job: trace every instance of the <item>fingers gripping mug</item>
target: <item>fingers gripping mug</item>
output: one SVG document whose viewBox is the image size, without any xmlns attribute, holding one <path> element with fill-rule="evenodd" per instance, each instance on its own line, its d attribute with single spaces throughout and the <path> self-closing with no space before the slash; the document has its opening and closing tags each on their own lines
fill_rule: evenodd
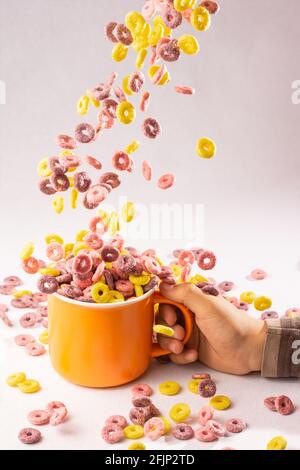
<svg viewBox="0 0 300 470">
<path fill-rule="evenodd" d="M 142 296 L 125 302 L 106 304 L 96 304 L 80 302 L 55 294 L 49 296 L 48 304 L 49 316 L 49 349 L 52 365 L 64 378 L 76 384 L 91 387 L 111 387 L 127 383 L 137 378 L 147 370 L 151 358 L 170 353 L 152 342 L 154 318 L 154 305 L 158 303 L 164 303 L 173 305 L 180 309 L 183 315 L 186 333 L 183 342 L 187 342 L 191 334 L 192 326 L 192 314 L 187 308 L 165 298 L 158 292 L 150 291 Z"/>
</svg>

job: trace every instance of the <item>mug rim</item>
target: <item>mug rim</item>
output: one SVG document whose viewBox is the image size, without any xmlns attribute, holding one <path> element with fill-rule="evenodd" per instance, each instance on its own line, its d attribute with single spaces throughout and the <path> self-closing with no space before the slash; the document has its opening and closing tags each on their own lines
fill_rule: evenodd
<svg viewBox="0 0 300 470">
<path fill-rule="evenodd" d="M 50 295 L 57 298 L 68 303 L 82 307 L 89 308 L 96 308 L 107 309 L 120 307 L 134 304 L 139 302 L 151 296 L 155 290 L 155 288 L 154 288 L 149 291 L 141 296 L 130 299 L 126 301 L 110 303 L 94 303 L 79 301 L 75 299 L 71 299 L 69 298 L 56 293 Z"/>
</svg>

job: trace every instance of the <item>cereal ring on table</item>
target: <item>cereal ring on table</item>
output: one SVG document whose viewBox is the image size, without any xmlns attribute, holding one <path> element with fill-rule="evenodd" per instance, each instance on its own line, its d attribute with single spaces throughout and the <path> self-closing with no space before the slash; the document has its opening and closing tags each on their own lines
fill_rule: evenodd
<svg viewBox="0 0 300 470">
<path fill-rule="evenodd" d="M 33 410 L 35 411 L 31 411 L 27 416 L 28 419 L 31 424 L 36 425 L 43 425 L 48 424 L 50 419 L 50 415 L 48 411 L 42 410 Z"/>
<path fill-rule="evenodd" d="M 153 417 L 151 411 L 150 407 L 140 407 L 138 408 L 134 408 L 130 410 L 129 417 L 132 423 L 138 425 L 144 426 L 147 421 Z"/>
<path fill-rule="evenodd" d="M 32 312 L 33 313 L 27 313 L 22 316 L 19 320 L 20 325 L 24 328 L 29 328 L 34 327 L 37 321 L 37 317 L 36 314 Z"/>
<path fill-rule="evenodd" d="M 158 52 L 159 57 L 163 60 L 169 62 L 174 62 L 178 60 L 181 54 L 181 51 L 178 45 L 178 41 L 176 40 L 171 40 L 171 41 L 159 47 Z"/>
<path fill-rule="evenodd" d="M 112 57 L 116 62 L 120 62 L 124 60 L 127 56 L 128 52 L 128 47 L 121 43 L 117 43 L 114 47 L 112 53 Z"/>
<path fill-rule="evenodd" d="M 283 395 L 275 398 L 275 403 L 276 411 L 283 415 L 288 415 L 294 412 L 294 407 L 293 403 L 289 397 Z"/>
<path fill-rule="evenodd" d="M 141 383 L 135 385 L 131 388 L 131 392 L 133 395 L 137 395 L 150 396 L 153 394 L 153 389 L 147 384 Z"/>
<path fill-rule="evenodd" d="M 91 295 L 93 300 L 97 303 L 104 303 L 108 302 L 110 297 L 109 288 L 106 284 L 100 282 L 93 285 L 91 291 Z"/>
<path fill-rule="evenodd" d="M 30 257 L 25 260 L 22 261 L 22 266 L 23 270 L 29 274 L 34 274 L 38 272 L 39 268 L 39 262 L 36 258 L 32 257 Z"/>
<path fill-rule="evenodd" d="M 137 408 L 149 407 L 153 404 L 152 403 L 151 399 L 147 396 L 140 393 L 137 395 L 132 397 L 132 403 L 136 409 Z"/>
<path fill-rule="evenodd" d="M 227 431 L 231 433 L 239 433 L 243 431 L 246 427 L 247 426 L 245 422 L 237 418 L 236 418 L 226 421 L 225 426 Z"/>
<path fill-rule="evenodd" d="M 172 420 L 178 423 L 181 423 L 185 421 L 190 415 L 191 410 L 190 409 L 189 405 L 188 405 L 184 403 L 179 403 L 174 405 L 173 405 L 171 409 L 170 410 L 169 415 Z"/>
<path fill-rule="evenodd" d="M 191 392 L 195 394 L 199 394 L 199 386 L 201 382 L 203 379 L 198 378 L 194 378 L 188 382 L 188 388 Z"/>
<path fill-rule="evenodd" d="M 214 381 L 210 379 L 204 379 L 199 385 L 199 393 L 201 396 L 206 398 L 214 396 L 216 392 L 216 385 Z"/>
<path fill-rule="evenodd" d="M 113 262 L 117 260 L 120 254 L 118 249 L 112 246 L 108 245 L 107 245 L 103 247 L 100 253 L 103 260 L 103 261 L 108 262 Z"/>
<path fill-rule="evenodd" d="M 271 308 L 272 304 L 272 300 L 269 298 L 265 296 L 259 296 L 261 297 L 256 297 L 253 303 L 254 306 L 256 310 L 261 311 L 267 310 L 267 309 Z"/>
<path fill-rule="evenodd" d="M 107 426 L 117 426 L 123 429 L 128 425 L 128 423 L 126 418 L 120 415 L 113 415 L 106 419 L 105 424 Z"/>
<path fill-rule="evenodd" d="M 214 434 L 218 437 L 223 437 L 226 433 L 226 429 L 218 422 L 214 420 L 209 420 L 206 424 L 205 428 Z"/>
<path fill-rule="evenodd" d="M 142 130 L 145 136 L 151 139 L 155 139 L 161 132 L 161 126 L 157 119 L 152 118 L 148 118 L 146 119 L 145 119 L 142 125 Z"/>
<path fill-rule="evenodd" d="M 37 286 L 39 290 L 43 293 L 48 294 L 52 294 L 56 292 L 59 286 L 59 285 L 55 277 L 50 275 L 43 275 L 38 281 Z"/>
<path fill-rule="evenodd" d="M 145 422 L 144 429 L 145 436 L 146 436 L 153 441 L 159 439 L 164 433 L 165 428 L 164 423 L 160 418 L 156 417 L 152 418 Z"/>
<path fill-rule="evenodd" d="M 131 160 L 128 154 L 122 151 L 118 151 L 113 157 L 112 160 L 112 164 L 115 169 L 119 171 L 124 171 L 129 169 L 131 165 Z"/>
<path fill-rule="evenodd" d="M 49 335 L 47 330 L 45 330 L 40 334 L 39 339 L 39 341 L 43 344 L 48 344 L 49 342 Z"/>
<path fill-rule="evenodd" d="M 240 300 L 249 304 L 252 304 L 256 297 L 256 294 L 254 292 L 250 291 L 246 291 L 240 294 Z"/>
<path fill-rule="evenodd" d="M 214 1 L 206 0 L 208 1 L 201 1 L 203 2 L 199 5 L 207 9 L 210 14 L 216 14 L 218 13 L 220 8 L 218 4 Z"/>
<path fill-rule="evenodd" d="M 80 192 L 86 192 L 90 187 L 92 183 L 92 181 L 91 179 L 86 172 L 79 172 L 75 174 L 74 175 L 74 187 Z"/>
<path fill-rule="evenodd" d="M 121 441 L 124 437 L 124 431 L 121 427 L 114 425 L 103 426 L 101 433 L 103 439 L 109 444 L 114 444 Z"/>
<path fill-rule="evenodd" d="M 231 291 L 234 287 L 234 283 L 230 281 L 224 281 L 218 284 L 218 288 L 222 291 L 227 292 Z M 242 298 L 241 300 L 243 300 Z"/>
<path fill-rule="evenodd" d="M 176 424 L 172 431 L 172 435 L 177 439 L 182 440 L 186 440 L 190 439 L 194 437 L 194 431 L 192 427 L 184 423 Z"/>
<path fill-rule="evenodd" d="M 31 335 L 24 335 L 20 334 L 22 335 L 17 335 L 14 339 L 15 343 L 19 346 L 25 346 L 30 343 L 35 342 L 35 338 Z"/>
<path fill-rule="evenodd" d="M 145 450 L 146 448 L 145 444 L 141 442 L 133 442 L 133 443 L 129 445 L 128 450 Z"/>
<path fill-rule="evenodd" d="M 203 428 L 201 428 L 195 431 L 195 435 L 196 439 L 202 442 L 211 442 L 217 440 L 218 438 L 215 434 L 205 427 Z"/>
<path fill-rule="evenodd" d="M 266 278 L 267 276 L 267 272 L 261 269 L 256 269 L 251 272 L 249 277 L 253 280 L 262 280 Z"/>
<path fill-rule="evenodd" d="M 126 101 L 121 101 L 118 105 L 116 112 L 118 120 L 123 124 L 130 124 L 134 121 L 136 116 L 136 112 L 134 107 L 130 102 Z"/>
<path fill-rule="evenodd" d="M 108 184 L 114 189 L 118 187 L 121 183 L 119 176 L 115 173 L 111 172 L 107 172 L 107 173 L 102 174 L 99 179 L 99 184 Z"/>
<path fill-rule="evenodd" d="M 271 396 L 264 399 L 264 405 L 270 410 L 274 412 L 278 412 L 277 411 L 275 403 L 276 397 L 273 397 Z"/>
<path fill-rule="evenodd" d="M 174 8 L 170 6 L 170 7 L 166 9 L 162 16 L 164 22 L 167 27 L 171 29 L 175 29 L 181 25 L 182 21 L 183 18 L 181 13 Z"/>
<path fill-rule="evenodd" d="M 10 295 L 14 292 L 15 288 L 13 285 L 0 285 L 0 294 L 5 295 Z M 17 300 L 21 300 L 19 299 L 14 299 Z"/>
<path fill-rule="evenodd" d="M 22 285 L 23 283 L 21 279 L 17 276 L 11 275 L 13 276 L 8 276 L 3 279 L 3 283 L 6 285 L 12 286 L 16 287 Z"/>
<path fill-rule="evenodd" d="M 199 423 L 203 425 L 204 427 L 207 423 L 207 422 L 213 419 L 214 413 L 213 408 L 212 410 L 209 406 L 205 406 L 201 408 L 199 412 L 198 419 Z"/>
<path fill-rule="evenodd" d="M 238 306 L 236 307 L 241 310 L 248 311 L 249 309 L 249 304 L 245 302 L 240 302 Z"/>
<path fill-rule="evenodd" d="M 22 309 L 28 308 L 30 307 L 29 303 L 22 298 L 18 298 L 16 299 L 12 299 L 10 303 L 11 303 L 11 306 Z M 4 295 L 8 295 L 10 294 L 6 294 Z M 0 292 L 1 294 L 1 289 Z M 6 287 L 8 287 L 7 285 Z"/>
<path fill-rule="evenodd" d="M 14 387 L 18 386 L 18 385 L 26 380 L 26 376 L 25 373 L 21 372 L 14 374 L 12 374 L 6 378 L 6 382 L 9 386 Z"/>
<path fill-rule="evenodd" d="M 43 355 L 46 351 L 45 347 L 43 345 L 33 342 L 31 342 L 27 344 L 25 348 L 27 353 L 32 356 L 38 356 Z"/>
<path fill-rule="evenodd" d="M 217 395 L 210 399 L 210 406 L 215 409 L 218 410 L 224 410 L 228 409 L 231 405 L 231 400 L 226 396 L 221 395 Z"/>
<path fill-rule="evenodd" d="M 67 409 L 63 402 L 57 401 L 52 401 L 47 404 L 46 409 L 50 414 L 50 415 L 55 411 L 60 408 L 64 408 Z"/>
<path fill-rule="evenodd" d="M 40 191 L 47 195 L 52 195 L 56 193 L 56 191 L 54 187 L 53 187 L 49 178 L 42 178 L 39 183 L 39 187 Z"/>
<path fill-rule="evenodd" d="M 216 257 L 213 252 L 209 251 L 203 251 L 199 256 L 197 263 L 201 270 L 210 270 L 214 268 L 216 263 Z"/>
<path fill-rule="evenodd" d="M 109 22 L 105 27 L 105 32 L 107 39 L 114 43 L 118 43 L 118 40 L 116 36 L 114 35 L 114 31 L 118 24 L 119 23 L 113 22 Z"/>
<path fill-rule="evenodd" d="M 157 183 L 158 188 L 165 190 L 173 186 L 175 182 L 175 176 L 172 174 L 169 173 L 162 175 L 159 179 Z"/>
<path fill-rule="evenodd" d="M 193 10 L 190 17 L 190 21 L 193 27 L 198 31 L 205 31 L 210 27 L 211 21 L 210 15 L 207 9 L 202 6 L 199 6 L 194 9 Z"/>
<path fill-rule="evenodd" d="M 46 256 L 52 261 L 57 261 L 61 260 L 64 256 L 64 249 L 62 245 L 56 242 L 53 242 L 49 244 L 46 249 Z"/>
<path fill-rule="evenodd" d="M 195 260 L 195 256 L 194 255 L 191 251 L 187 250 L 182 250 L 184 251 L 181 251 L 178 257 L 178 262 L 181 266 L 185 266 L 188 264 L 193 264 Z"/>
<path fill-rule="evenodd" d="M 11 327 L 13 326 L 13 322 L 11 321 L 7 315 L 7 310 L 8 310 L 6 305 L 0 304 L 0 318 L 6 326 Z"/>
<path fill-rule="evenodd" d="M 58 408 L 53 410 L 51 413 L 49 424 L 53 426 L 56 426 L 64 422 L 65 421 L 68 414 L 68 411 L 66 407 L 60 407 Z"/>
<path fill-rule="evenodd" d="M 130 77 L 128 83 L 129 87 L 134 93 L 138 93 L 140 91 L 143 86 L 145 82 L 145 77 L 142 71 L 137 71 L 130 75 Z"/>
<path fill-rule="evenodd" d="M 67 135 L 59 135 L 57 138 L 57 143 L 61 148 L 71 150 L 75 149 L 77 146 L 76 142 L 74 138 Z"/>
<path fill-rule="evenodd" d="M 86 144 L 92 141 L 95 137 L 95 130 L 93 126 L 91 124 L 87 123 L 80 123 L 75 129 L 75 137 L 77 141 L 81 143 Z"/>
<path fill-rule="evenodd" d="M 17 384 L 19 390 L 23 393 L 35 393 L 39 391 L 41 387 L 38 381 L 31 379 L 27 379 L 29 380 L 25 380 Z"/>
<path fill-rule="evenodd" d="M 176 395 L 180 392 L 181 388 L 179 384 L 179 383 L 172 381 L 168 381 L 164 382 L 159 385 L 159 392 L 165 395 Z"/>
<path fill-rule="evenodd" d="M 25 428 L 21 430 L 18 435 L 18 439 L 24 444 L 34 444 L 39 442 L 42 438 L 41 432 L 37 430 L 32 428 Z"/>
<path fill-rule="evenodd" d="M 100 170 L 102 169 L 102 165 L 101 162 L 94 157 L 89 155 L 88 155 L 84 157 L 84 161 L 94 168 L 98 170 Z"/>
<path fill-rule="evenodd" d="M 271 451 L 278 450 L 285 450 L 287 445 L 287 442 L 285 438 L 281 436 L 277 436 L 270 440 L 267 446 L 267 450 L 273 450 Z"/>
<path fill-rule="evenodd" d="M 175 86 L 175 89 L 176 93 L 180 94 L 189 95 L 193 95 L 195 93 L 195 89 L 191 87 L 185 86 Z"/>
<path fill-rule="evenodd" d="M 41 317 L 47 318 L 48 316 L 48 307 L 46 306 L 38 306 L 37 313 L 37 314 L 43 316 Z"/>
<path fill-rule="evenodd" d="M 141 425 L 137 425 L 131 424 L 133 425 L 129 425 L 124 428 L 124 434 L 127 439 L 138 439 L 144 436 L 144 430 L 142 426 Z"/>
<path fill-rule="evenodd" d="M 127 46 L 131 45 L 133 41 L 133 37 L 130 31 L 125 24 L 118 24 L 116 28 L 116 32 L 117 40 L 124 45 Z"/>
<path fill-rule="evenodd" d="M 210 158 L 215 157 L 214 156 L 216 152 L 216 144 L 211 139 L 207 138 L 199 138 L 197 142 L 196 147 L 196 151 L 199 156 L 203 158 L 210 159 Z"/>
</svg>

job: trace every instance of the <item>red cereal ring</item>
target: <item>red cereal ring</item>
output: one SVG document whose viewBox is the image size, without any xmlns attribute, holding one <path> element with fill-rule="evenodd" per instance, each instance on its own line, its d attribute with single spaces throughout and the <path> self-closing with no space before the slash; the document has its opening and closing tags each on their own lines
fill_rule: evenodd
<svg viewBox="0 0 300 470">
<path fill-rule="evenodd" d="M 210 379 L 206 379 L 199 383 L 199 393 L 202 397 L 207 398 L 214 396 L 216 393 L 216 385 L 214 381 Z"/>
<path fill-rule="evenodd" d="M 205 428 L 201 428 L 195 431 L 195 435 L 196 439 L 202 442 L 211 442 L 217 440 L 218 438 L 215 434 L 208 429 L 209 428 L 203 427 Z"/>
<path fill-rule="evenodd" d="M 67 135 L 59 135 L 57 138 L 57 142 L 58 144 L 61 148 L 71 150 L 76 148 L 77 146 L 76 142 L 74 138 Z"/>
<path fill-rule="evenodd" d="M 37 285 L 39 290 L 43 293 L 48 294 L 52 294 L 56 292 L 59 286 L 59 285 L 55 277 L 50 275 L 46 275 L 41 277 L 38 281 Z"/>
<path fill-rule="evenodd" d="M 44 178 L 39 181 L 39 188 L 41 192 L 47 195 L 52 195 L 56 193 L 56 191 L 51 182 L 49 178 Z"/>
<path fill-rule="evenodd" d="M 113 415 L 106 419 L 105 424 L 107 426 L 111 426 L 111 425 L 120 427 L 120 428 L 124 429 L 128 424 L 128 422 L 126 418 L 120 415 Z"/>
<path fill-rule="evenodd" d="M 175 91 L 180 94 L 189 95 L 193 95 L 195 93 L 195 89 L 191 87 L 185 86 L 175 86 Z"/>
<path fill-rule="evenodd" d="M 48 424 L 50 419 L 50 415 L 48 411 L 44 410 L 32 410 L 27 416 L 28 419 L 31 424 L 36 425 L 43 425 Z"/>
<path fill-rule="evenodd" d="M 107 173 L 102 174 L 99 179 L 99 184 L 108 184 L 114 189 L 121 185 L 120 176 L 115 173 L 111 172 L 107 172 Z"/>
<path fill-rule="evenodd" d="M 130 31 L 125 24 L 118 24 L 116 28 L 116 32 L 117 40 L 124 45 L 128 46 L 131 45 L 133 41 L 133 37 Z"/>
<path fill-rule="evenodd" d="M 114 43 L 118 43 L 118 38 L 114 35 L 114 31 L 118 24 L 119 23 L 113 22 L 109 22 L 105 27 L 105 32 L 107 39 Z"/>
<path fill-rule="evenodd" d="M 100 170 L 102 169 L 102 165 L 101 162 L 94 157 L 89 155 L 86 155 L 84 159 L 86 163 L 87 163 L 94 168 L 98 170 Z"/>
<path fill-rule="evenodd" d="M 209 1 L 202 1 L 199 5 L 207 9 L 210 14 L 216 14 L 218 13 L 220 8 L 218 4 L 214 1 L 213 1 L 207 0 Z"/>
<path fill-rule="evenodd" d="M 172 174 L 169 173 L 162 175 L 159 179 L 157 183 L 158 188 L 165 190 L 173 186 L 175 182 L 175 176 Z"/>
<path fill-rule="evenodd" d="M 86 194 L 86 198 L 88 203 L 91 204 L 95 204 L 99 205 L 102 202 L 107 198 L 109 193 L 107 189 L 107 188 L 102 185 L 98 184 L 95 185 L 90 187 Z"/>
<path fill-rule="evenodd" d="M 150 102 L 150 96 L 151 96 L 149 92 L 144 92 L 141 98 L 139 106 L 140 110 L 140 111 L 144 112 L 148 109 Z"/>
<path fill-rule="evenodd" d="M 163 20 L 166 26 L 171 29 L 175 29 L 181 25 L 182 21 L 183 18 L 181 13 L 174 8 L 173 7 L 170 3 L 168 7 L 165 11 L 162 16 L 163 16 Z"/>
<path fill-rule="evenodd" d="M 131 409 L 129 413 L 129 417 L 132 423 L 138 425 L 144 426 L 144 425 L 147 421 L 153 417 L 150 407 L 140 407 L 138 408 L 136 407 Z"/>
<path fill-rule="evenodd" d="M 3 283 L 6 285 L 14 286 L 15 287 L 19 286 L 23 284 L 22 280 L 17 276 L 11 275 L 13 276 L 8 276 L 3 279 Z"/>
<path fill-rule="evenodd" d="M 76 167 L 80 166 L 81 162 L 79 158 L 73 155 L 67 155 L 65 156 L 60 158 L 59 161 L 60 165 L 66 169 L 67 170 L 71 168 L 78 168 Z"/>
<path fill-rule="evenodd" d="M 95 137 L 95 130 L 93 126 L 91 124 L 87 123 L 82 123 L 78 125 L 77 125 L 75 129 L 75 137 L 78 142 L 85 144 L 90 143 Z"/>
<path fill-rule="evenodd" d="M 120 234 L 116 234 L 109 242 L 109 244 L 113 246 L 119 250 L 122 250 L 124 245 L 124 239 Z"/>
<path fill-rule="evenodd" d="M 96 232 L 102 235 L 104 233 L 107 231 L 107 227 L 104 220 L 99 216 L 96 216 L 91 219 L 89 224 L 89 228 L 91 232 Z"/>
<path fill-rule="evenodd" d="M 17 335 L 14 339 L 15 343 L 19 346 L 26 346 L 27 344 L 35 342 L 35 338 L 31 335 L 24 335 L 20 334 L 22 335 Z"/>
<path fill-rule="evenodd" d="M 52 185 L 56 191 L 66 191 L 68 190 L 70 186 L 70 182 L 68 178 L 65 174 L 61 174 L 55 173 L 51 175 L 50 181 Z"/>
<path fill-rule="evenodd" d="M 74 174 L 74 187 L 80 192 L 86 192 L 90 187 L 92 183 L 92 181 L 91 179 L 86 172 L 79 172 Z"/>
<path fill-rule="evenodd" d="M 134 268 L 136 264 L 136 260 L 130 255 L 121 255 L 118 257 L 118 261 L 117 259 L 116 264 L 119 270 L 125 273 L 130 273 Z"/>
<path fill-rule="evenodd" d="M 110 96 L 112 92 L 112 87 L 102 83 L 100 84 L 98 84 L 95 88 L 91 90 L 91 94 L 94 99 L 98 101 L 102 101 L 110 97 Z"/>
<path fill-rule="evenodd" d="M 214 415 L 214 410 L 212 409 L 208 406 L 205 406 L 201 408 L 198 416 L 199 423 L 203 425 L 204 426 L 206 425 L 208 421 L 212 420 Z"/>
<path fill-rule="evenodd" d="M 136 385 L 131 388 L 131 392 L 133 395 L 137 395 L 150 396 L 153 394 L 153 389 L 147 384 L 142 383 Z"/>
<path fill-rule="evenodd" d="M 203 270 L 210 270 L 214 268 L 216 263 L 216 257 L 213 252 L 209 251 L 202 251 L 204 252 L 200 253 L 198 260 L 198 266 Z"/>
<path fill-rule="evenodd" d="M 98 207 L 99 204 L 97 203 L 92 203 L 87 200 L 87 195 L 85 194 L 82 202 L 84 207 L 87 209 L 92 210 Z"/>
<path fill-rule="evenodd" d="M 119 102 L 127 101 L 127 99 L 126 95 L 122 89 L 123 88 L 117 87 L 115 87 L 114 90 L 115 95 Z"/>
<path fill-rule="evenodd" d="M 191 251 L 187 250 L 182 250 L 178 257 L 178 262 L 181 266 L 185 266 L 188 264 L 193 264 L 195 260 L 195 256 L 194 255 Z"/>
<path fill-rule="evenodd" d="M 93 264 L 92 257 L 87 254 L 83 253 L 79 253 L 73 260 L 72 267 L 73 272 L 81 274 L 85 274 L 90 272 L 92 268 Z"/>
<path fill-rule="evenodd" d="M 100 254 L 104 262 L 113 262 L 117 260 L 120 254 L 118 249 L 113 246 L 105 245 L 101 250 Z"/>
<path fill-rule="evenodd" d="M 172 431 L 172 435 L 177 439 L 182 440 L 186 440 L 190 439 L 194 437 L 194 431 L 192 427 L 184 423 L 176 424 Z"/>
<path fill-rule="evenodd" d="M 23 270 L 29 274 L 33 274 L 37 273 L 40 268 L 39 266 L 39 262 L 36 258 L 32 257 L 30 257 L 22 261 L 22 266 Z"/>
<path fill-rule="evenodd" d="M 123 294 L 127 294 L 132 295 L 134 291 L 134 287 L 132 283 L 128 280 L 117 280 L 115 284 L 115 286 L 116 290 L 117 290 Z"/>
<path fill-rule="evenodd" d="M 226 430 L 231 433 L 239 433 L 243 431 L 246 427 L 246 423 L 243 421 L 237 418 L 233 418 L 235 419 L 228 420 L 225 424 Z"/>
<path fill-rule="evenodd" d="M 31 312 L 24 314 L 19 320 L 20 325 L 24 328 L 29 328 L 34 327 L 37 321 L 37 317 L 35 313 L 32 312 L 30 313 Z"/>
<path fill-rule="evenodd" d="M 124 171 L 129 169 L 130 168 L 131 160 L 129 156 L 126 152 L 120 151 L 116 153 L 115 154 L 112 159 L 112 164 L 115 169 L 120 171 Z"/>
<path fill-rule="evenodd" d="M 178 60 L 181 54 L 181 51 L 178 45 L 178 44 L 177 40 L 171 40 L 171 41 L 167 43 L 160 46 L 158 54 L 161 59 L 166 61 L 169 62 L 173 62 Z"/>
<path fill-rule="evenodd" d="M 114 444 L 121 441 L 124 437 L 124 432 L 122 428 L 118 426 L 114 425 L 104 426 L 101 432 L 102 438 L 109 444 Z"/>
<path fill-rule="evenodd" d="M 206 424 L 206 428 L 218 437 L 222 437 L 226 434 L 226 430 L 223 426 L 223 425 L 218 422 L 214 420 L 209 420 Z"/>
<path fill-rule="evenodd" d="M 264 401 L 264 405 L 270 410 L 274 412 L 276 412 L 277 411 L 275 403 L 276 397 L 270 396 L 272 397 L 267 397 Z"/>
<path fill-rule="evenodd" d="M 280 414 L 284 415 L 288 415 L 294 412 L 294 407 L 293 403 L 289 397 L 283 395 L 275 398 L 275 405 L 276 409 Z"/>
<path fill-rule="evenodd" d="M 18 437 L 21 442 L 25 444 L 34 444 L 39 442 L 42 438 L 41 432 L 37 430 L 32 428 L 24 428 L 19 432 Z"/>
<path fill-rule="evenodd" d="M 112 128 L 115 122 L 115 118 L 112 117 L 111 112 L 111 111 L 105 108 L 103 110 L 99 112 L 97 118 L 101 129 L 108 129 Z"/>
<path fill-rule="evenodd" d="M 34 342 L 30 342 L 32 343 L 28 343 L 25 347 L 27 353 L 32 356 L 38 356 L 43 355 L 46 351 L 45 347 L 41 344 L 36 343 Z"/>
<path fill-rule="evenodd" d="M 129 88 L 135 93 L 138 93 L 141 89 L 143 86 L 145 82 L 145 77 L 142 71 L 137 71 L 130 75 L 130 77 L 128 83 Z"/>
<path fill-rule="evenodd" d="M 60 162 L 58 157 L 50 157 L 48 160 L 48 164 L 50 168 L 51 171 L 56 174 L 63 174 L 66 172 L 66 168 Z"/>
<path fill-rule="evenodd" d="M 102 248 L 104 242 L 103 241 L 101 237 L 97 233 L 93 232 L 91 232 L 86 235 L 84 239 L 85 243 L 90 247 L 96 250 L 98 250 L 101 248 Z"/>
<path fill-rule="evenodd" d="M 116 109 L 118 105 L 117 101 L 116 101 L 113 99 L 107 99 L 103 102 L 103 106 L 111 117 L 111 118 L 115 119 L 116 117 Z"/>
<path fill-rule="evenodd" d="M 159 122 L 159 121 L 154 118 L 149 118 L 145 119 L 142 125 L 142 130 L 145 136 L 151 139 L 155 139 L 161 132 L 161 126 Z"/>
<path fill-rule="evenodd" d="M 60 287 L 57 291 L 58 294 L 69 298 L 71 299 L 75 299 L 81 296 L 82 296 L 82 289 L 79 288 L 75 286 L 64 284 L 60 286 Z"/>
<path fill-rule="evenodd" d="M 53 426 L 59 425 L 65 421 L 68 414 L 67 408 L 65 407 L 61 407 L 54 409 L 51 413 L 49 424 Z"/>
</svg>

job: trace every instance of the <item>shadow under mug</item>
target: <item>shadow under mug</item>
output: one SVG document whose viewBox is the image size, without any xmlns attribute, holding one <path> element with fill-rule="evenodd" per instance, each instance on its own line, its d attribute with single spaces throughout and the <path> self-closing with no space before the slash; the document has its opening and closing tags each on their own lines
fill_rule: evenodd
<svg viewBox="0 0 300 470">
<path fill-rule="evenodd" d="M 185 324 L 185 333 L 184 343 L 188 342 L 192 329 L 192 314 L 186 307 L 163 297 L 159 292 L 151 291 L 142 296 L 125 302 L 106 304 L 95 304 L 80 302 L 55 294 L 49 296 L 48 300 L 49 330 L 49 351 L 52 364 L 58 373 L 71 382 L 80 385 L 90 387 L 111 387 L 127 383 L 142 375 L 147 370 L 151 358 L 167 354 L 170 352 L 163 349 L 157 344 L 153 344 L 154 304 L 161 303 L 174 305 L 182 312 Z"/>
</svg>

